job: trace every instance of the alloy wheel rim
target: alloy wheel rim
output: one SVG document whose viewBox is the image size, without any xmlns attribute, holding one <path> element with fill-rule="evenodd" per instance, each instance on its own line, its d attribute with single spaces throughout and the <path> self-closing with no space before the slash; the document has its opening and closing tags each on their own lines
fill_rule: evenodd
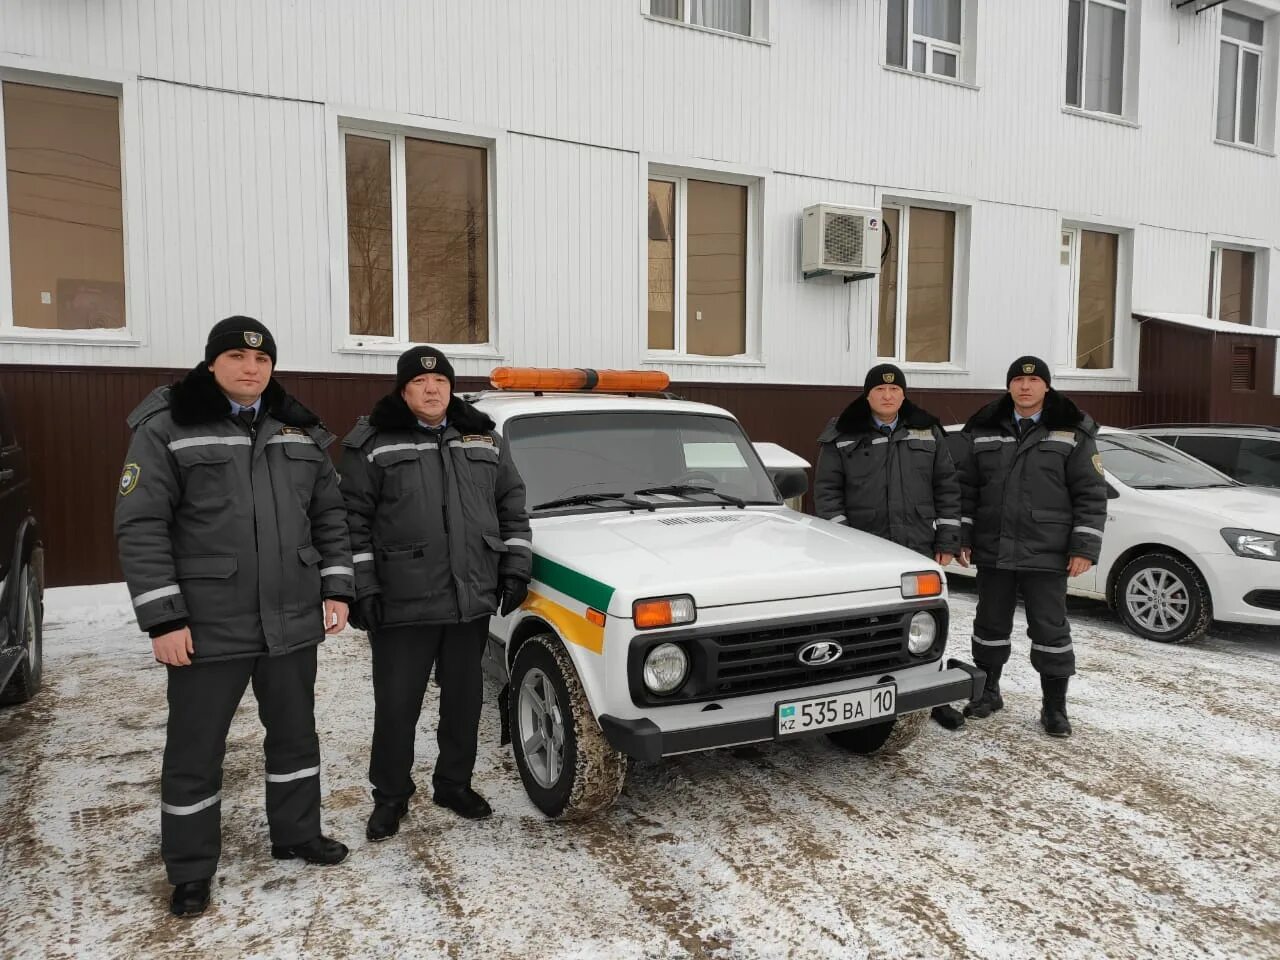
<svg viewBox="0 0 1280 960">
<path fill-rule="evenodd" d="M 1125 598 L 1128 611 L 1135 620 L 1150 631 L 1163 634 L 1172 632 L 1185 624 L 1190 614 L 1191 606 L 1190 592 L 1185 582 L 1172 572 L 1156 566 L 1139 571 L 1128 583 Z"/>
<path fill-rule="evenodd" d="M 536 782 L 544 789 L 550 789 L 559 781 L 564 767 L 565 733 L 564 719 L 555 689 L 546 673 L 538 668 L 532 668 L 523 678 L 517 699 L 517 727 L 527 767 Z"/>
</svg>

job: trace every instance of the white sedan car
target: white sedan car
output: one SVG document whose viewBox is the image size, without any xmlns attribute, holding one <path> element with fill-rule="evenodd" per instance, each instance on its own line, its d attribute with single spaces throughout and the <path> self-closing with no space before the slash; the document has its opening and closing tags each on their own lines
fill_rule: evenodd
<svg viewBox="0 0 1280 960">
<path fill-rule="evenodd" d="M 1106 600 L 1132 632 L 1149 639 L 1171 643 L 1188 642 L 1202 636 L 1211 620 L 1280 626 L 1280 497 L 1240 484 L 1194 458 L 1153 438 L 1102 426 L 1097 439 L 1108 486 L 1108 514 L 1100 561 L 1087 573 L 1068 582 L 1070 594 Z M 973 575 L 953 562 L 947 572 Z"/>
</svg>

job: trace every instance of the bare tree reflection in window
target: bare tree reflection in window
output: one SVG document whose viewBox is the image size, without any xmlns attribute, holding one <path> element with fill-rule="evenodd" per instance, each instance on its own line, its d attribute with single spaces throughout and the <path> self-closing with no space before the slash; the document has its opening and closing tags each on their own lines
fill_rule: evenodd
<svg viewBox="0 0 1280 960">
<path fill-rule="evenodd" d="M 345 139 L 350 333 L 354 335 L 393 336 L 393 255 L 392 232 L 391 145 L 387 140 L 347 135 Z"/>
</svg>

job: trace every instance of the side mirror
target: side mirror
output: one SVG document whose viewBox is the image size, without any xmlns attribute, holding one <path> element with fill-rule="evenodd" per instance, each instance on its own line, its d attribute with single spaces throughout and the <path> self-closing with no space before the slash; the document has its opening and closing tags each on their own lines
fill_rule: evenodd
<svg viewBox="0 0 1280 960">
<path fill-rule="evenodd" d="M 802 469 L 784 469 L 771 472 L 771 477 L 781 496 L 784 500 L 788 500 L 804 496 L 808 489 L 808 480 L 806 472 Z"/>
<path fill-rule="evenodd" d="M 1114 486 L 1108 481 L 1106 483 L 1106 489 L 1107 499 L 1111 500 L 1117 499 L 1121 496 Z"/>
</svg>

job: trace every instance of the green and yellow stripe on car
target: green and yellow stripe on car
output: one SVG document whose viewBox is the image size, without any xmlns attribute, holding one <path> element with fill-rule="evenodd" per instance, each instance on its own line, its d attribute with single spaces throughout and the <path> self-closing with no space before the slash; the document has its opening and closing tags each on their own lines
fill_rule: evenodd
<svg viewBox="0 0 1280 960">
<path fill-rule="evenodd" d="M 599 654 L 603 651 L 605 614 L 614 593 L 614 588 L 570 568 L 536 554 L 533 558 L 532 577 L 528 597 L 522 607 L 552 624 L 566 641 Z"/>
</svg>

